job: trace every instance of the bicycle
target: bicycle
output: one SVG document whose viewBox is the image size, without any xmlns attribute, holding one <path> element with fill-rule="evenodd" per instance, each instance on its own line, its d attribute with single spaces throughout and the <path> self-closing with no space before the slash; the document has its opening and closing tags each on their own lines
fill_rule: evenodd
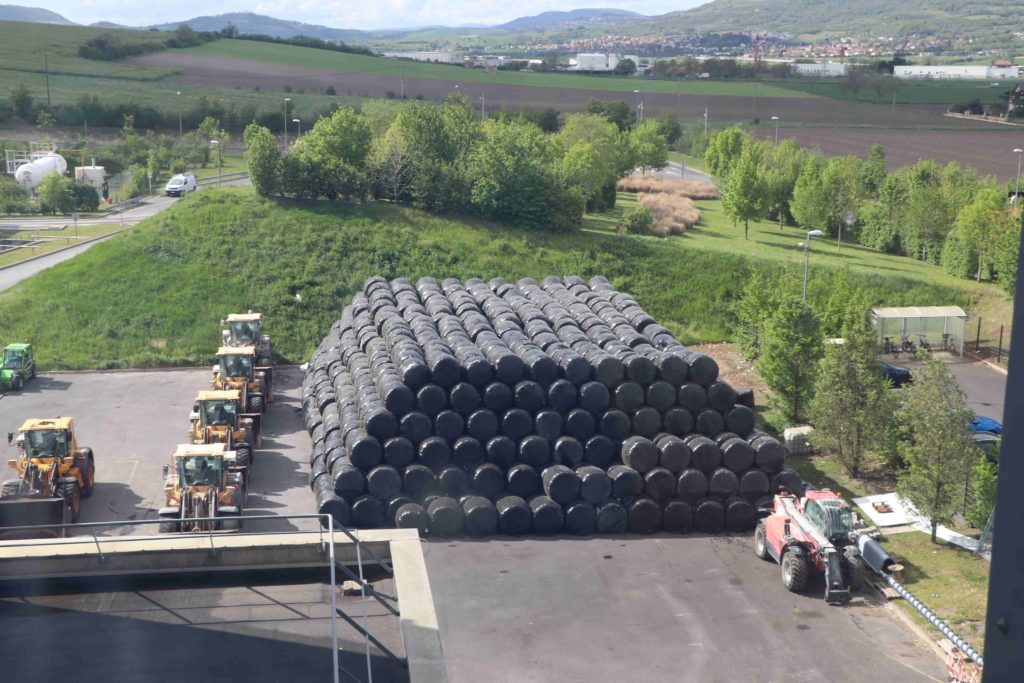
<svg viewBox="0 0 1024 683">
<path fill-rule="evenodd" d="M 942 346 L 943 350 L 950 352 L 955 352 L 955 342 L 952 335 L 948 333 L 943 333 L 943 339 Z"/>
<path fill-rule="evenodd" d="M 899 355 L 899 349 L 898 345 L 893 342 L 891 337 L 884 337 L 884 354 L 891 354 L 894 359 L 898 359 Z"/>
<path fill-rule="evenodd" d="M 930 354 L 932 350 L 931 346 L 924 335 L 918 335 L 920 340 L 919 344 L 919 348 L 924 351 Z"/>
<path fill-rule="evenodd" d="M 901 342 L 901 350 L 908 353 L 913 354 L 916 350 L 916 346 L 913 341 L 910 340 L 908 335 L 903 335 Z"/>
</svg>

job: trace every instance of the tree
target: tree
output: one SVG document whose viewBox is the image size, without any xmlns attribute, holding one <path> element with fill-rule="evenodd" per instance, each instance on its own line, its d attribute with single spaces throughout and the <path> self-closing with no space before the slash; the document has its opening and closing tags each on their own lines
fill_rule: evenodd
<svg viewBox="0 0 1024 683">
<path fill-rule="evenodd" d="M 758 268 L 753 269 L 746 281 L 742 292 L 733 312 L 736 321 L 734 333 L 741 354 L 749 360 L 755 360 L 759 357 L 761 349 L 761 341 L 769 319 L 778 306 L 785 290 L 783 283 L 786 274 L 779 269 L 769 272 Z"/>
<path fill-rule="evenodd" d="M 1009 228 L 1008 222 L 1014 219 L 1011 212 L 1007 211 L 1005 195 L 994 187 L 982 188 L 975 196 L 973 201 L 962 208 L 957 215 L 955 230 L 976 256 L 977 264 L 976 280 L 980 282 L 984 271 L 990 265 L 1000 234 Z"/>
<path fill-rule="evenodd" d="M 790 204 L 791 213 L 800 226 L 808 231 L 816 229 L 824 231 L 828 229 L 833 203 L 833 190 L 825 184 L 823 178 L 823 165 L 820 159 L 811 156 L 807 161 L 794 187 L 792 200 Z"/>
<path fill-rule="evenodd" d="M 74 181 L 69 181 L 69 189 L 72 193 L 74 210 L 79 211 L 95 211 L 98 209 L 100 200 L 97 190 L 92 186 Z"/>
<path fill-rule="evenodd" d="M 664 137 L 659 134 L 657 121 L 648 120 L 641 124 L 632 130 L 629 135 L 629 149 L 634 165 L 640 166 L 645 172 L 647 168 L 660 169 L 668 163 L 668 148 Z"/>
<path fill-rule="evenodd" d="M 559 131 L 559 122 L 560 114 L 559 110 L 550 107 L 540 110 L 528 109 L 521 112 L 524 118 L 538 126 L 544 131 L 549 133 L 553 133 Z"/>
<path fill-rule="evenodd" d="M 682 135 L 683 131 L 679 119 L 671 114 L 666 113 L 656 119 L 657 125 L 658 133 L 663 136 L 670 147 L 674 145 Z"/>
<path fill-rule="evenodd" d="M 971 476 L 971 497 L 965 517 L 968 523 L 975 528 L 984 528 L 995 508 L 998 474 L 998 463 L 990 461 L 987 457 L 980 457 L 975 464 Z"/>
<path fill-rule="evenodd" d="M 247 148 L 245 157 L 250 179 L 255 190 L 260 196 L 267 196 L 273 194 L 279 190 L 281 166 L 281 158 L 277 143 L 272 133 L 266 128 L 251 122 L 244 131 L 244 138 Z"/>
<path fill-rule="evenodd" d="M 975 414 L 967 407 L 965 394 L 944 362 L 937 357 L 926 356 L 911 385 L 903 389 L 904 401 L 898 413 L 898 419 L 903 433 L 898 450 L 907 467 L 898 474 L 897 492 L 911 503 L 930 522 L 932 543 L 936 541 L 937 524 L 950 522 L 956 504 L 962 502 L 964 487 L 970 476 L 971 469 L 981 453 L 974 445 L 969 430 L 969 424 Z"/>
<path fill-rule="evenodd" d="M 36 123 L 37 129 L 42 133 L 46 134 L 53 130 L 56 124 L 53 114 L 48 110 L 41 108 L 37 116 Z"/>
<path fill-rule="evenodd" d="M 739 127 L 732 127 L 711 135 L 704 157 L 709 173 L 714 176 L 720 178 L 727 177 L 732 166 L 740 158 L 744 146 L 748 140 L 748 136 Z"/>
<path fill-rule="evenodd" d="M 844 328 L 842 344 L 828 344 L 818 369 L 813 398 L 809 408 L 810 420 L 815 429 L 815 442 L 835 454 L 848 473 L 854 477 L 859 476 L 864 457 L 869 450 L 884 447 L 896 406 L 889 384 L 882 371 L 875 335 L 862 313 L 860 318 Z"/>
<path fill-rule="evenodd" d="M 744 226 L 744 239 L 748 239 L 749 221 L 758 217 L 761 213 L 763 188 L 759 175 L 754 144 L 746 145 L 740 158 L 728 175 L 722 188 L 722 206 L 724 213 L 735 221 L 742 221 Z"/>
<path fill-rule="evenodd" d="M 415 171 L 415 160 L 407 149 L 404 141 L 396 129 L 389 129 L 383 137 L 376 139 L 371 157 L 371 163 L 374 185 L 379 196 L 383 196 L 395 202 L 407 199 L 412 188 Z"/>
<path fill-rule="evenodd" d="M 67 179 L 55 172 L 46 176 L 40 184 L 37 191 L 40 208 L 43 213 L 58 214 L 68 214 L 74 210 L 74 196 L 71 190 Z"/>
<path fill-rule="evenodd" d="M 765 381 L 775 394 L 774 401 L 786 420 L 792 423 L 800 423 L 805 417 L 809 401 L 813 394 L 816 368 L 823 353 L 823 341 L 818 318 L 812 309 L 805 303 L 795 298 L 787 298 L 780 303 L 768 320 L 762 336 L 757 367 Z"/>
<path fill-rule="evenodd" d="M 862 182 L 866 188 L 873 197 L 877 197 L 880 189 L 886 178 L 887 173 L 886 166 L 886 156 L 884 148 L 878 144 L 874 144 L 871 148 L 867 160 L 862 168 Z"/>
<path fill-rule="evenodd" d="M 31 120 L 33 109 L 33 98 L 30 90 L 27 85 L 20 81 L 11 86 L 9 93 L 9 99 L 15 115 L 24 120 L 29 121 Z"/>
<path fill-rule="evenodd" d="M 630 59 L 623 59 L 617 63 L 613 71 L 617 75 L 621 75 L 630 76 L 636 73 L 637 69 L 636 63 Z"/>
<path fill-rule="evenodd" d="M 620 131 L 625 131 L 633 126 L 636 121 L 636 114 L 631 106 L 623 100 L 608 101 L 592 98 L 585 103 L 583 111 L 587 113 L 600 115 L 617 125 Z"/>
<path fill-rule="evenodd" d="M 1018 259 L 1021 237 L 1020 208 L 1013 220 L 1010 220 L 1007 229 L 998 236 L 993 255 L 993 264 L 995 268 L 997 280 L 1002 288 L 1011 296 L 1015 296 L 1016 281 L 1018 266 Z"/>
<path fill-rule="evenodd" d="M 769 217 L 773 217 L 778 220 L 780 232 L 789 216 L 789 209 L 795 185 L 803 168 L 807 154 L 792 138 L 781 141 L 778 145 L 770 145 L 765 142 L 758 143 L 762 152 L 759 172 L 762 183 L 763 208 Z"/>
</svg>

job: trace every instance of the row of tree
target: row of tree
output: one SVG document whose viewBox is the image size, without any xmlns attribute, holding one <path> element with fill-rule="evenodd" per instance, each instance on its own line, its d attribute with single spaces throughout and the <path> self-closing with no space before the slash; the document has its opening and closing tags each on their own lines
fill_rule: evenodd
<svg viewBox="0 0 1024 683">
<path fill-rule="evenodd" d="M 655 120 L 624 130 L 608 116 L 588 113 L 569 115 L 558 133 L 548 133 L 527 116 L 504 112 L 483 122 L 464 95 L 452 95 L 440 106 L 415 101 L 398 109 L 390 121 L 375 120 L 346 107 L 323 119 L 282 154 L 270 130 L 255 123 L 246 128 L 247 161 L 253 185 L 261 195 L 281 195 L 307 199 L 358 200 L 370 198 L 410 204 L 433 211 L 471 214 L 531 229 L 569 229 L 577 226 L 585 210 L 602 210 L 614 206 L 616 181 L 637 167 L 661 167 L 667 162 L 667 143 Z"/>
<path fill-rule="evenodd" d="M 926 159 L 891 173 L 887 172 L 884 148 L 874 144 L 866 160 L 855 156 L 823 157 L 818 151 L 801 148 L 791 138 L 777 143 L 756 139 L 736 126 L 711 135 L 704 157 L 710 173 L 720 179 L 724 212 L 747 229 L 751 220 L 766 218 L 777 221 L 781 230 L 788 222 L 878 250 L 942 265 L 949 274 L 964 278 L 997 280 L 1010 294 L 1015 290 L 1017 252 L 1021 236 L 1020 215 L 1009 199 L 1008 188 L 952 161 L 944 166 Z"/>
</svg>

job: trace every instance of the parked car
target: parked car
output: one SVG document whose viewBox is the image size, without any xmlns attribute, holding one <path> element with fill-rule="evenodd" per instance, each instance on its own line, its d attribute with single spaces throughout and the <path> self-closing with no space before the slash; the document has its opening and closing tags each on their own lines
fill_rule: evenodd
<svg viewBox="0 0 1024 683">
<path fill-rule="evenodd" d="M 182 196 L 187 193 L 197 190 L 197 182 L 194 174 L 190 172 L 174 175 L 165 186 L 165 192 L 167 196 Z"/>
<path fill-rule="evenodd" d="M 882 361 L 884 376 L 891 382 L 893 387 L 900 387 L 912 381 L 912 375 L 908 368 L 891 364 L 885 361 Z"/>
<path fill-rule="evenodd" d="M 979 448 L 990 462 L 998 463 L 998 457 L 1001 444 L 1001 436 L 990 432 L 975 432 L 971 434 L 975 444 Z"/>
<path fill-rule="evenodd" d="M 978 433 L 988 433 L 1000 435 L 1002 430 L 1000 423 L 993 419 L 976 415 L 970 424 L 971 431 Z"/>
</svg>

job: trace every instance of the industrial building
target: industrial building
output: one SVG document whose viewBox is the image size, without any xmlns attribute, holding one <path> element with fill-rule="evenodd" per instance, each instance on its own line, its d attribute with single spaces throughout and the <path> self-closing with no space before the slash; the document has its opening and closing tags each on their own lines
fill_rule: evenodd
<svg viewBox="0 0 1024 683">
<path fill-rule="evenodd" d="M 431 62 L 447 64 L 456 64 L 460 62 L 460 58 L 454 52 L 430 51 L 404 51 L 402 52 L 388 52 L 382 53 L 385 57 L 415 61 L 426 62 Z"/>
<path fill-rule="evenodd" d="M 918 65 L 894 66 L 894 74 L 895 78 L 914 79 L 955 79 L 974 80 L 1016 78 L 1020 77 L 1020 68 L 1009 62 L 996 62 L 991 65 Z"/>
<path fill-rule="evenodd" d="M 841 77 L 846 76 L 848 68 L 848 64 L 833 62 L 825 62 L 823 63 L 793 63 L 791 67 L 792 73 L 799 76 L 834 77 Z"/>
<path fill-rule="evenodd" d="M 625 60 L 631 60 L 639 69 L 640 63 L 639 56 L 633 55 L 607 54 L 599 53 L 580 53 L 576 55 L 575 65 L 571 67 L 574 70 L 592 72 L 609 72 L 615 70 L 619 63 Z"/>
</svg>

